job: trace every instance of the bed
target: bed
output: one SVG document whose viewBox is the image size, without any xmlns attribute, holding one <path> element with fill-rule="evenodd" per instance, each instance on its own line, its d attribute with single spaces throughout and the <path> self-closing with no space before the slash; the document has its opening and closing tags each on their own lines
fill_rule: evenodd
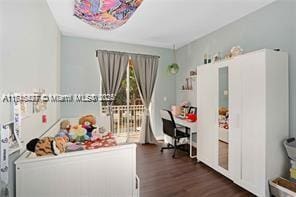
<svg viewBox="0 0 296 197">
<path fill-rule="evenodd" d="M 26 152 L 15 162 L 16 166 L 16 197 L 23 197 L 72 197 L 139 197 L 139 180 L 136 174 L 136 144 L 117 144 L 119 145 L 89 150 L 84 150 L 65 153 L 55 156 L 51 155 L 39 157 L 35 156 L 34 153 Z M 58 128 L 59 122 L 57 122 L 51 130 L 43 135 L 49 136 Z"/>
</svg>

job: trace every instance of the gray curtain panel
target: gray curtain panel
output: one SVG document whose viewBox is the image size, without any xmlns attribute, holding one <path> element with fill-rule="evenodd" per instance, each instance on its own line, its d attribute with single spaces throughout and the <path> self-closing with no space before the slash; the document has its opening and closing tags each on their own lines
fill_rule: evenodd
<svg viewBox="0 0 296 197">
<path fill-rule="evenodd" d="M 157 74 L 159 58 L 155 56 L 141 55 L 131 55 L 131 57 L 132 63 L 134 67 L 135 75 L 136 80 L 139 91 L 142 98 L 143 103 L 145 107 L 145 111 L 143 116 L 141 130 L 140 139 L 140 143 L 144 144 L 149 143 L 151 143 L 156 144 L 157 142 L 151 128 L 151 124 L 149 107 L 151 102 L 151 98 L 153 93 L 154 88 Z"/>
<path fill-rule="evenodd" d="M 129 56 L 127 54 L 119 52 L 109 51 L 97 50 L 97 56 L 100 68 L 101 75 L 102 79 L 102 84 L 103 92 L 104 94 L 113 95 L 111 94 L 116 95 L 119 89 L 121 81 L 126 70 L 128 63 Z M 113 102 L 108 102 L 107 101 L 110 118 L 110 128 L 112 132 L 114 132 L 113 123 L 113 113 L 112 106 Z"/>
</svg>

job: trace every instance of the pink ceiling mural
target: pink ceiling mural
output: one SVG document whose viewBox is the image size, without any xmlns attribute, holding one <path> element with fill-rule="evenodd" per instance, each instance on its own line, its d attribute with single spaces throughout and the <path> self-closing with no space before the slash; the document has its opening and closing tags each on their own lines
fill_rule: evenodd
<svg viewBox="0 0 296 197">
<path fill-rule="evenodd" d="M 83 21 L 97 28 L 107 30 L 112 30 L 117 28 L 121 26 L 127 22 L 127 21 L 141 4 L 143 0 L 75 0 L 74 11 L 74 15 Z"/>
</svg>

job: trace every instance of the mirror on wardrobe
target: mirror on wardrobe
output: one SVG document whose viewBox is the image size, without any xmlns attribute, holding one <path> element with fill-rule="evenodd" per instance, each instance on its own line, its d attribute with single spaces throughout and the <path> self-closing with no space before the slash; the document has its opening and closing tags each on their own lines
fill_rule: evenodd
<svg viewBox="0 0 296 197">
<path fill-rule="evenodd" d="M 228 140 L 229 132 L 228 121 L 229 117 L 228 104 L 229 100 L 228 95 L 228 67 L 223 67 L 219 68 L 219 96 L 218 123 L 218 149 L 219 147 L 218 154 L 218 165 L 227 170 L 228 170 L 228 155 L 229 151 Z"/>
</svg>

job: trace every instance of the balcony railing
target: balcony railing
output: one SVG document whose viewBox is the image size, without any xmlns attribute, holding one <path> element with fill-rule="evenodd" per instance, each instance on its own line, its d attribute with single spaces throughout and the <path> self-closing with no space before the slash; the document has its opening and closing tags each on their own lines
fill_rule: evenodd
<svg viewBox="0 0 296 197">
<path fill-rule="evenodd" d="M 114 120 L 113 122 L 114 126 L 114 130 L 113 133 L 117 135 L 124 135 L 128 133 L 128 131 L 131 135 L 133 134 L 137 134 L 141 131 L 142 118 L 144 111 L 144 105 L 130 105 L 129 108 L 129 117 L 128 114 L 128 106 L 126 105 L 117 105 L 112 107 L 113 111 Z M 108 112 L 108 107 L 106 106 L 102 106 L 102 110 L 103 114 Z"/>
</svg>

